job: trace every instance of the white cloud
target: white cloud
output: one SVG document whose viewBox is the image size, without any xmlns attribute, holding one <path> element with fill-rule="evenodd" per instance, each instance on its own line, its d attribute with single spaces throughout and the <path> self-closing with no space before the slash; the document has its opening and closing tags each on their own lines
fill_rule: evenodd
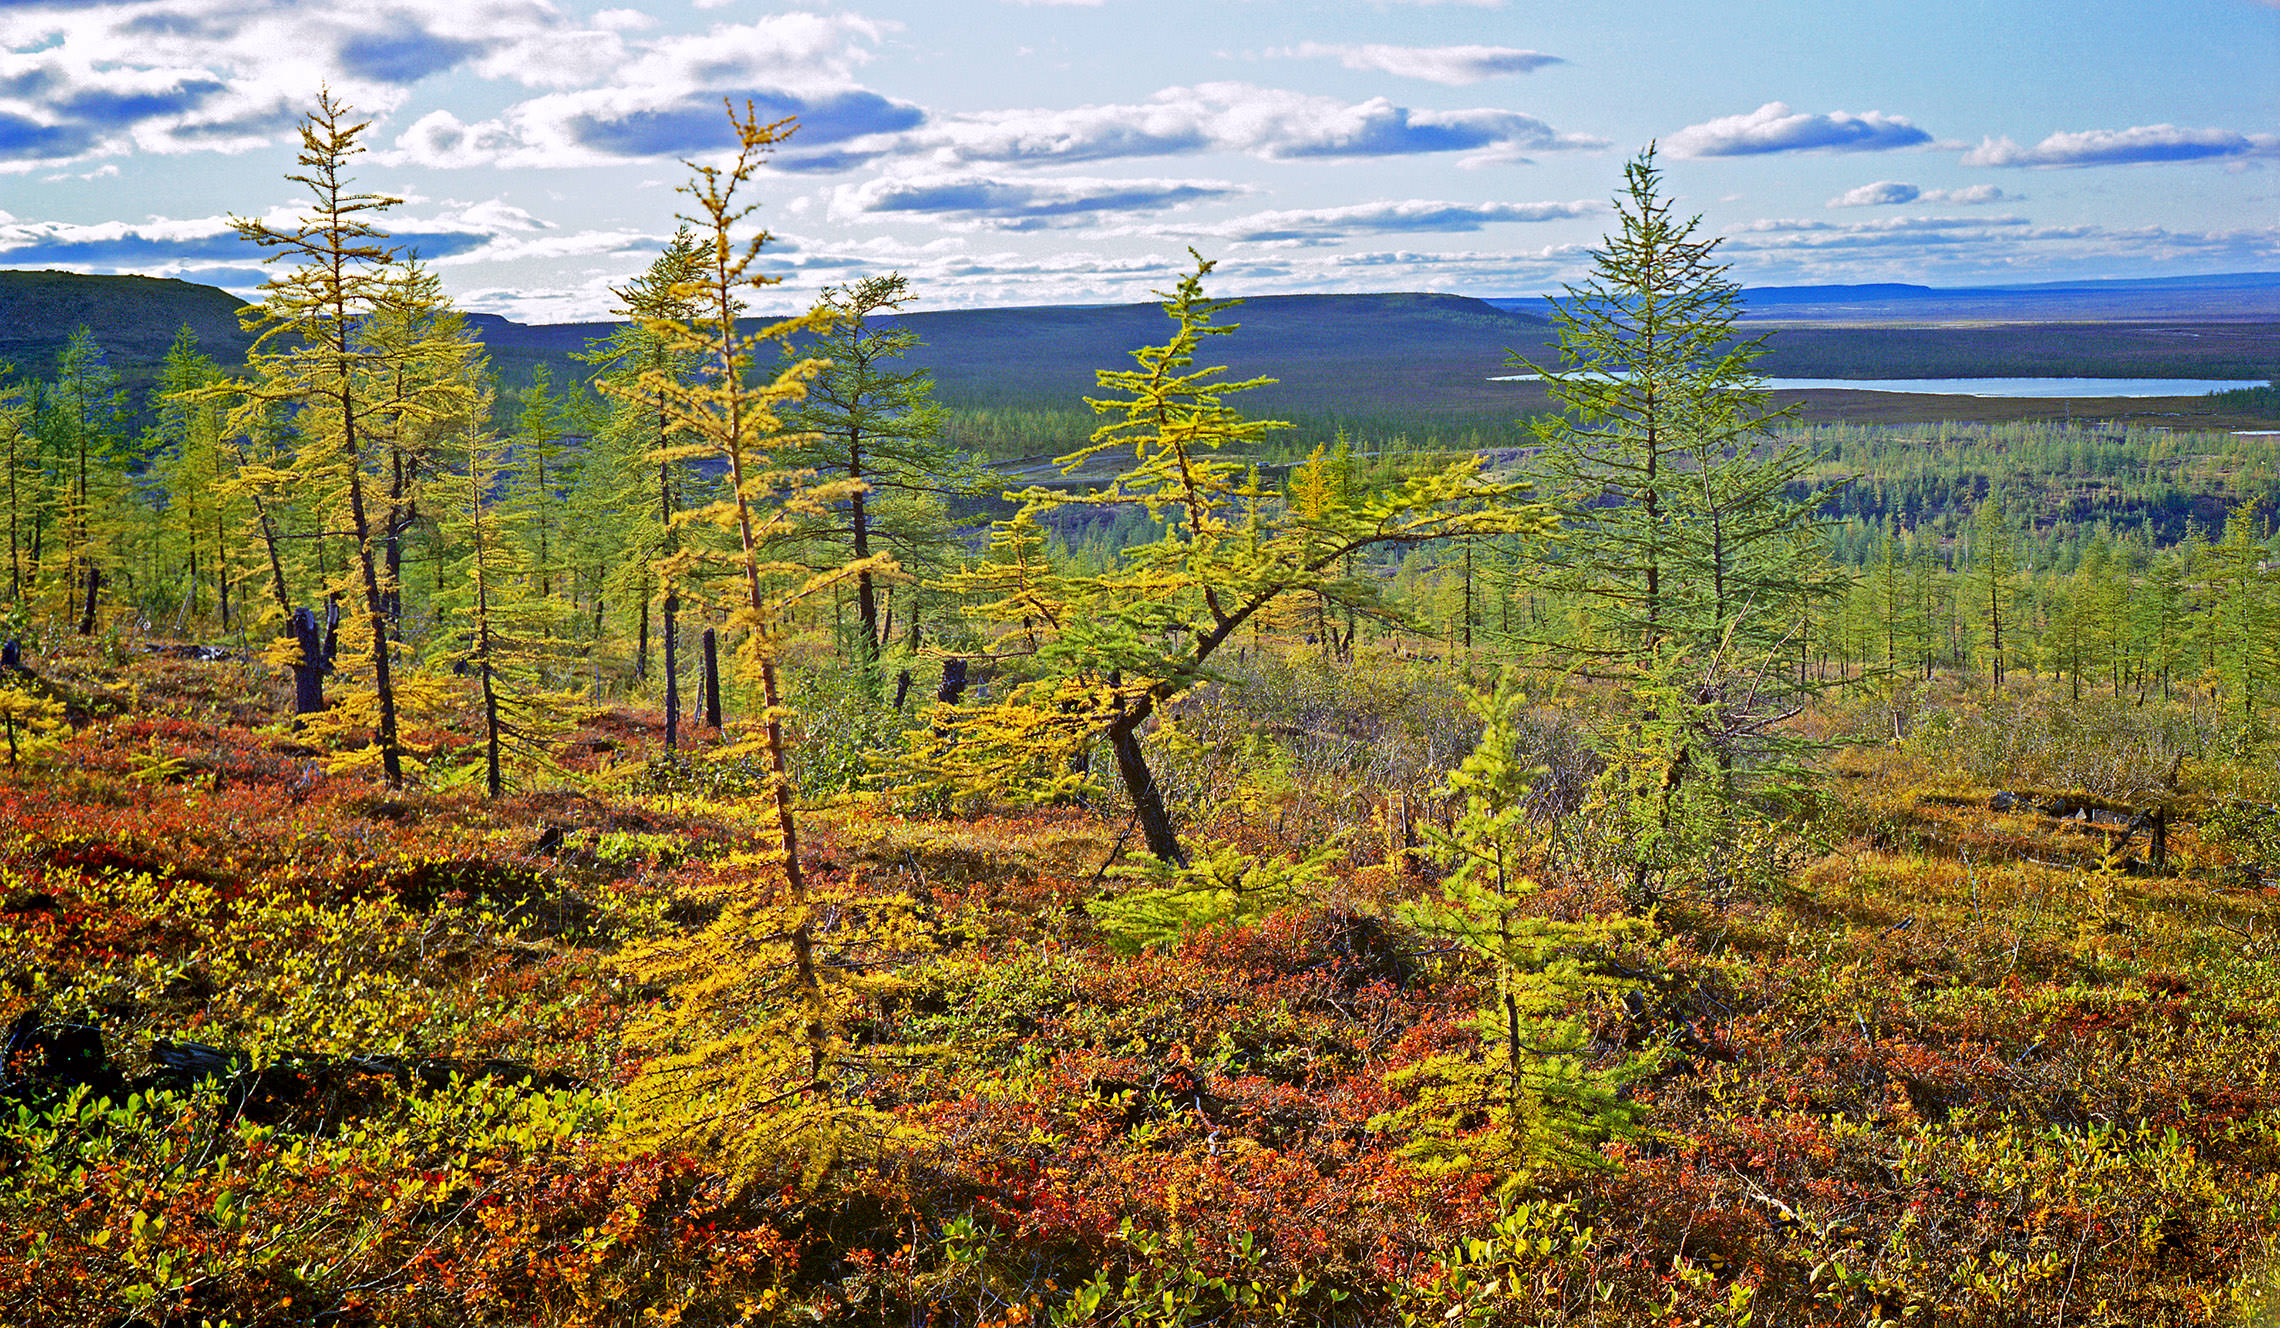
<svg viewBox="0 0 2280 1328">
<path fill-rule="evenodd" d="M 1810 218 L 1767 218 L 1741 223 L 1727 228 L 1728 243 L 1743 243 L 1736 237 L 1768 234 L 1837 237 L 1977 231 L 2032 227 L 2033 223 L 2027 218 L 2009 215 L 1987 217 L 1953 218 L 1928 216 L 1884 218 L 1866 221 L 1843 223 Z"/>
<path fill-rule="evenodd" d="M 1235 197 L 1249 191 L 1243 186 L 1213 180 L 998 177 L 968 172 L 884 176 L 833 190 L 829 214 L 834 220 L 876 219 L 895 214 L 921 214 L 953 225 L 1005 230 L 1033 230 L 1095 222 L 1106 216 L 1149 212 Z"/>
<path fill-rule="evenodd" d="M 1833 209 L 1853 207 L 1901 205 L 1916 202 L 1961 205 L 1979 205 L 2002 201 L 2019 201 L 2019 196 L 2010 194 L 1995 186 L 1983 184 L 1957 189 L 1924 190 L 1915 185 L 1894 181 L 1879 181 L 1871 184 L 1859 186 L 1829 200 L 1826 206 Z"/>
<path fill-rule="evenodd" d="M 2099 130 L 2053 133 L 2029 149 L 2006 137 L 1988 138 L 1963 156 L 1962 163 L 1969 166 L 2057 168 L 2243 158 L 2280 155 L 2280 134 L 2245 134 L 2223 129 L 2194 129 L 2162 124 L 2115 130 Z"/>
<path fill-rule="evenodd" d="M 2052 273 L 2070 270 L 2117 270 L 2140 273 L 2175 267 L 2203 270 L 2243 270 L 2267 267 L 2280 259 L 2280 227 L 2195 231 L 2159 227 L 2049 226 L 2013 214 L 1982 217 L 1901 217 L 1846 223 L 1815 219 L 1766 219 L 1730 227 L 1719 253 L 1750 281 L 1926 281 L 2049 280 Z"/>
<path fill-rule="evenodd" d="M 1477 232 L 1489 224 L 1542 222 L 1590 216 L 1606 209 L 1596 200 L 1524 203 L 1407 200 L 1366 203 L 1341 207 L 1264 211 L 1220 222 L 1190 226 L 1169 225 L 1158 228 L 1162 233 L 1206 235 L 1239 242 L 1324 244 L 1361 234 Z"/>
<path fill-rule="evenodd" d="M 1833 209 L 1838 208 L 1905 204 L 1920 199 L 1923 191 L 1915 185 L 1894 181 L 1879 181 L 1851 189 L 1829 201 L 1826 206 Z"/>
<path fill-rule="evenodd" d="M 1460 152 L 1508 160 L 1521 152 L 1604 148 L 1605 140 L 1560 132 L 1539 119 L 1516 112 L 1488 108 L 1448 111 L 1411 109 L 1379 96 L 1360 103 L 1233 82 L 1164 89 L 1143 103 L 1006 111 L 948 117 L 902 140 L 908 148 L 932 150 L 942 162 L 1046 163 L 1214 152 L 1238 153 L 1274 160 L 1358 158 Z"/>
<path fill-rule="evenodd" d="M 1673 154 L 1682 157 L 1713 157 L 1751 155 L 1798 151 L 1870 151 L 1927 145 L 1932 136 L 1904 118 L 1877 112 L 1796 113 L 1785 103 L 1772 101 L 1747 114 L 1725 117 L 1686 127 L 1664 142 Z"/>
<path fill-rule="evenodd" d="M 793 145 L 822 145 L 913 128 L 925 119 L 920 109 L 862 88 L 854 74 L 893 25 L 856 16 L 791 13 L 742 24 L 716 25 L 705 32 L 644 39 L 620 48 L 631 55 L 612 63 L 601 86 L 584 86 L 592 69 L 564 78 L 570 89 L 529 99 L 492 118 L 469 125 L 447 110 L 432 111 L 401 132 L 381 161 L 441 168 L 589 166 L 633 158 L 692 156 L 728 145 L 723 99 L 752 104 L 763 120 L 796 115 L 801 123 Z"/>
<path fill-rule="evenodd" d="M 391 0 L 383 4 L 337 7 L 244 0 L 145 0 L 141 3 L 13 3 L 0 7 L 0 153 L 21 170 L 28 159 L 65 160 L 138 151 L 148 153 L 239 152 L 288 138 L 294 123 L 326 85 L 363 115 L 384 114 L 402 105 L 413 85 L 462 66 L 503 74 L 560 69 L 585 39 L 615 40 L 599 28 L 584 33 L 549 0 Z"/>
<path fill-rule="evenodd" d="M 259 263 L 264 252 L 238 236 L 231 217 L 216 216 L 87 223 L 8 219 L 0 222 L 0 266 L 52 266 L 75 270 L 196 276 L 202 270 L 225 267 L 239 269 Z M 437 266 L 496 260 L 525 253 L 615 252 L 633 244 L 653 248 L 662 237 L 624 233 L 568 233 L 501 199 L 446 204 L 418 213 L 390 212 L 379 219 L 392 246 L 417 253 Z M 291 228 L 300 219 L 294 207 L 273 207 L 258 218 L 278 228 Z"/>
<path fill-rule="evenodd" d="M 1996 202 L 2021 202 L 2021 195 L 2011 194 L 1994 185 L 1982 184 L 1958 189 L 1926 191 L 1922 196 L 1922 201 L 1960 205 L 1981 205 Z"/>
<path fill-rule="evenodd" d="M 1547 65 L 1565 63 L 1561 58 L 1536 51 L 1503 46 L 1465 45 L 1421 47 L 1378 44 L 1326 44 L 1308 41 L 1292 47 L 1275 48 L 1265 53 L 1271 57 L 1336 59 L 1347 69 L 1368 70 L 1451 85 L 1465 85 L 1494 77 L 1527 73 Z"/>
</svg>

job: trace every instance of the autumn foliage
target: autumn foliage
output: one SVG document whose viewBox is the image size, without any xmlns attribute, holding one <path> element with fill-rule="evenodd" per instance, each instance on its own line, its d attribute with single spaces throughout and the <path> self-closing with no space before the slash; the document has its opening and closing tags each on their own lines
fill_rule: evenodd
<svg viewBox="0 0 2280 1328">
<path fill-rule="evenodd" d="M 1675 473 L 1706 496 L 1633 504 L 1590 476 L 1638 430 L 1573 443 L 1555 508 L 1479 456 L 1420 455 L 1380 472 L 1344 445 L 1273 477 L 1242 453 L 1261 433 L 1199 349 L 1229 331 L 1197 270 L 1166 295 L 1170 340 L 1101 375 L 1103 427 L 1064 487 L 1020 490 L 986 533 L 948 534 L 947 491 L 863 506 L 894 467 L 855 461 L 858 417 L 930 422 L 919 375 L 862 376 L 804 353 L 868 335 L 820 314 L 753 327 L 742 302 L 769 284 L 742 194 L 788 126 L 733 114 L 738 155 L 696 175 L 690 225 L 626 300 L 640 322 L 594 351 L 606 398 L 577 449 L 540 379 L 504 437 L 452 318 L 356 219 L 381 205 L 335 177 L 355 130 L 328 98 L 310 142 L 334 230 L 393 292 L 309 285 L 252 385 L 186 374 L 170 471 L 242 463 L 185 542 L 184 633 L 99 592 L 106 558 L 81 539 L 12 576 L 0 725 L 0 1320 L 128 1325 L 1086 1325 L 2257 1325 L 2280 1310 L 2280 794 L 2256 666 L 2274 618 L 2246 508 L 2221 548 L 2200 673 L 2084 699 L 2080 660 L 1906 671 L 1830 667 L 1810 625 L 1846 615 L 1791 454 L 1759 460 L 1758 419 L 1725 415 Z M 1651 612 L 1592 569 L 1588 538 L 1507 633 L 1475 619 L 1475 562 L 1521 578 L 1550 545 L 1599 523 L 1653 546 Z M 315 615 L 265 649 L 244 596 L 342 590 L 329 666 Z M 1464 571 L 1461 631 L 1397 593 L 1425 564 Z M 730 657 L 685 716 L 681 678 L 696 640 Z M 1705 240 L 1677 276 L 1735 312 Z M 2027 596 L 1999 559 L 1979 579 L 2005 615 Z M 1140 532 L 1111 548 L 1081 542 L 1096 517 Z M 333 694 L 308 716 L 289 701 L 314 672 Z M 267 566 L 221 553 L 231 522 Z M 1710 529 L 1715 555 L 1664 556 Z"/>
</svg>

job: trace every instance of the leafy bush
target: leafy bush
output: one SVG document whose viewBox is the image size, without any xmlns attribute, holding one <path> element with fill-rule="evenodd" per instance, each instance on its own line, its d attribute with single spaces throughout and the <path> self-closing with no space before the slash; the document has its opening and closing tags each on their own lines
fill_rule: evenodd
<svg viewBox="0 0 2280 1328">
<path fill-rule="evenodd" d="M 2124 801 L 2149 799 L 2175 789 L 2183 763 L 2234 747 L 2237 736 L 2211 708 L 2164 704 L 2137 705 L 2123 699 L 2098 697 L 2068 702 L 2052 692 L 2040 691 L 1982 701 L 1954 701 L 1923 714 L 1907 739 L 1907 750 L 1934 768 L 1954 772 L 1983 787 L 2023 786 L 2072 790 Z"/>
</svg>

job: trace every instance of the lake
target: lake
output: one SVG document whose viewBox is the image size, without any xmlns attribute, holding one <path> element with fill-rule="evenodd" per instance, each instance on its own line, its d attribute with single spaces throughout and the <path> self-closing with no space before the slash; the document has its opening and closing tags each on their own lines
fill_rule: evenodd
<svg viewBox="0 0 2280 1328">
<path fill-rule="evenodd" d="M 2112 378 L 1960 378 L 1938 379 L 1774 379 L 1766 380 L 1772 390 L 1839 390 L 2015 398 L 2154 397 L 2198 396 L 2220 391 L 2261 386 L 2265 380 L 2139 379 Z"/>
<path fill-rule="evenodd" d="M 2125 398 L 2198 396 L 2220 391 L 2261 386 L 2266 380 L 2141 379 L 2137 378 L 1986 378 L 1868 379 L 1823 379 L 1777 378 L 1765 380 L 1764 386 L 1772 390 L 1827 390 L 2016 398 Z M 1494 381 L 1534 381 L 1535 375 L 1498 376 Z"/>
</svg>

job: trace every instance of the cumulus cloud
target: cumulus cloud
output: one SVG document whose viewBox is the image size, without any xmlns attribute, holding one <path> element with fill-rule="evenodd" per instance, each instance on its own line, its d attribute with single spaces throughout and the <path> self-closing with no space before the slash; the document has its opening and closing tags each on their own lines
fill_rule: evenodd
<svg viewBox="0 0 2280 1328">
<path fill-rule="evenodd" d="M 165 3 L 89 4 L 26 0 L 0 7 L 0 112 L 10 126 L 7 168 L 26 169 L 28 153 L 45 160 L 140 152 L 243 151 L 279 138 L 326 84 L 363 113 L 384 113 L 402 104 L 413 84 L 470 65 L 492 77 L 519 69 L 559 71 L 566 61 L 529 58 L 581 30 L 549 0 L 394 0 L 382 5 L 326 7 L 247 0 L 169 0 Z M 616 41 L 614 33 L 591 27 L 583 35 Z"/>
<path fill-rule="evenodd" d="M 1922 201 L 1960 205 L 1980 205 L 1997 202 L 2017 202 L 2022 196 L 2008 193 L 1995 185 L 1981 184 L 1958 189 L 1926 191 L 1922 196 Z"/>
<path fill-rule="evenodd" d="M 334 53 L 340 67 L 355 77 L 382 83 L 409 84 L 456 67 L 483 53 L 489 43 L 435 33 L 403 17 L 395 17 L 378 29 L 344 34 Z"/>
<path fill-rule="evenodd" d="M 1985 184 L 1950 190 L 1946 189 L 1924 190 L 1912 184 L 1894 181 L 1879 181 L 1851 189 L 1829 200 L 1826 206 L 1832 209 L 1855 207 L 1901 205 L 1916 202 L 1962 205 L 1978 205 L 2002 201 L 2018 201 L 2018 196 L 2009 194 L 1998 187 Z"/>
<path fill-rule="evenodd" d="M 2048 280 L 2051 272 L 2069 270 L 2118 270 L 2141 273 L 2179 265 L 2204 270 L 2247 270 L 2280 262 L 2280 226 L 2196 232 L 2158 227 L 2046 226 L 2013 215 L 1976 218 L 1907 217 L 1850 223 L 1805 219 L 1772 219 L 1732 228 L 1720 250 L 1748 280 L 1819 281 L 1924 280 L 1979 281 L 2007 279 Z"/>
<path fill-rule="evenodd" d="M 1684 128 L 1664 142 L 1674 155 L 1693 158 L 1756 155 L 1800 151 L 1873 151 L 1920 146 L 1932 142 L 1930 134 L 1901 117 L 1875 112 L 1798 113 L 1779 101 L 1770 102 L 1747 114 L 1724 117 Z"/>
<path fill-rule="evenodd" d="M 606 83 L 533 97 L 490 119 L 468 124 L 447 111 L 431 112 L 404 130 L 382 160 L 433 167 L 510 166 L 584 166 L 625 159 L 690 156 L 732 145 L 723 98 L 742 108 L 748 101 L 763 120 L 798 117 L 794 148 L 820 147 L 911 131 L 927 118 L 920 108 L 859 86 L 853 75 L 889 26 L 858 16 L 795 13 L 637 42 Z M 876 155 L 843 151 L 826 158 L 810 152 L 786 157 L 786 164 L 839 169 Z"/>
<path fill-rule="evenodd" d="M 2223 129 L 2194 129 L 2164 124 L 2123 129 L 2054 133 L 2032 147 L 2023 147 L 2007 137 L 1989 138 L 1963 156 L 1962 163 L 1971 166 L 2058 168 L 2242 158 L 2280 155 L 2280 134 L 2245 134 Z"/>
<path fill-rule="evenodd" d="M 1029 230 L 1077 224 L 1107 215 L 1149 212 L 1240 196 L 1246 188 L 1221 181 L 1164 179 L 1004 178 L 972 173 L 929 173 L 883 177 L 833 190 L 830 214 L 835 219 L 875 218 L 895 214 L 926 214 L 955 224 L 1002 230 Z"/>
<path fill-rule="evenodd" d="M 1918 200 L 1923 192 L 1918 186 L 1895 181 L 1880 181 L 1856 187 L 1828 201 L 1827 208 L 1838 208 L 1905 204 Z"/>
<path fill-rule="evenodd" d="M 228 216 L 80 223 L 18 219 L 0 220 L 0 267 L 50 266 L 78 270 L 187 276 L 206 281 L 207 273 L 257 264 L 264 255 L 258 247 L 238 236 Z M 547 234 L 555 228 L 521 208 L 498 200 L 445 204 L 415 216 L 388 216 L 388 245 L 441 265 L 482 257 L 486 261 L 527 251 L 602 252 L 623 248 L 633 237 L 621 237 L 598 247 L 592 239 Z M 273 226 L 290 227 L 298 218 L 288 209 L 276 209 L 261 218 Z M 643 236 L 639 241 L 652 247 L 658 237 Z"/>
<path fill-rule="evenodd" d="M 1605 210 L 1597 201 L 1515 203 L 1405 200 L 1328 208 L 1265 211 L 1209 225 L 1164 228 L 1181 233 L 1210 235 L 1233 241 L 1323 244 L 1362 234 L 1475 232 L 1495 223 L 1531 223 L 1582 217 Z"/>
<path fill-rule="evenodd" d="M 59 46 L 26 54 L 0 55 L 0 155 L 10 159 L 0 168 L 20 170 L 106 151 L 122 151 L 138 133 L 164 126 L 208 126 L 228 114 L 232 101 L 226 81 L 202 69 L 181 67 L 134 68 L 95 63 Z"/>
<path fill-rule="evenodd" d="M 1485 160 L 1512 160 L 1523 152 L 1605 147 L 1605 140 L 1557 131 L 1540 119 L 1511 111 L 1485 108 L 1448 111 L 1411 109 L 1379 96 L 1360 103 L 1233 82 L 1164 89 L 1142 103 L 1006 111 L 948 117 L 909 137 L 906 147 L 931 151 L 944 163 L 1028 163 L 1092 161 L 1131 157 L 1229 151 L 1273 160 L 1364 158 L 1463 151 Z"/>
<path fill-rule="evenodd" d="M 1916 234 L 1939 232 L 1979 232 L 2032 226 L 2030 219 L 2013 215 L 1955 218 L 1930 216 L 1883 218 L 1867 221 L 1844 223 L 1808 218 L 1766 218 L 1738 224 L 1726 229 L 1726 244 L 1742 244 L 1745 236 L 1762 235 L 1858 236 Z"/>
<path fill-rule="evenodd" d="M 719 145 L 726 132 L 720 100 L 752 96 L 764 114 L 800 114 L 810 143 L 906 130 L 924 121 L 923 112 L 858 87 L 853 74 L 890 24 L 851 14 L 783 13 L 694 33 L 644 35 L 656 20 L 636 10 L 615 7 L 581 19 L 550 0 L 395 0 L 364 6 L 294 5 L 268 0 L 169 0 L 165 3 L 89 4 L 32 0 L 0 9 L 0 170 L 130 151 L 240 151 L 278 140 L 326 85 L 363 115 L 385 115 L 405 105 L 416 84 L 455 71 L 551 92 L 469 126 L 446 111 L 425 117 L 397 153 L 414 165 L 424 152 L 457 164 L 582 164 L 631 156 L 681 155 Z"/>
<path fill-rule="evenodd" d="M 1326 44 L 1311 42 L 1266 51 L 1269 57 L 1337 59 L 1347 69 L 1367 70 L 1458 86 L 1500 76 L 1528 73 L 1547 65 L 1565 63 L 1560 57 L 1521 48 L 1482 45 L 1406 46 L 1379 44 Z"/>
</svg>

